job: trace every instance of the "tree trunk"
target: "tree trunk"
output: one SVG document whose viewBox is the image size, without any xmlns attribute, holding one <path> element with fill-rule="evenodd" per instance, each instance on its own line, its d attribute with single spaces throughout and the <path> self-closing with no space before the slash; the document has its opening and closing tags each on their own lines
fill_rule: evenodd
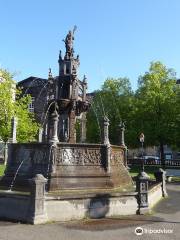
<svg viewBox="0 0 180 240">
<path fill-rule="evenodd" d="M 162 168 L 165 168 L 165 164 L 164 151 L 164 146 L 163 142 L 160 142 L 160 152 L 161 164 Z"/>
</svg>

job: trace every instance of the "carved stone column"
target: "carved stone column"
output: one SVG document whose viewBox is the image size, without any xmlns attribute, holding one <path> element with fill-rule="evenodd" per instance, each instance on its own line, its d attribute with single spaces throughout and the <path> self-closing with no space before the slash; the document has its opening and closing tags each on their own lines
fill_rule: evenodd
<svg viewBox="0 0 180 240">
<path fill-rule="evenodd" d="M 103 119 L 103 124 L 102 139 L 102 144 L 110 144 L 109 139 L 109 119 L 105 116 Z"/>
<path fill-rule="evenodd" d="M 86 124 L 87 120 L 86 117 L 86 113 L 82 113 L 82 117 L 80 121 L 81 121 L 80 126 L 80 141 L 81 143 L 85 143 L 86 141 Z"/>
<path fill-rule="evenodd" d="M 125 128 L 125 124 L 122 122 L 121 122 L 118 127 L 119 127 L 119 142 L 120 146 L 125 146 L 124 136 Z"/>
<path fill-rule="evenodd" d="M 53 113 L 49 113 L 48 124 L 49 125 L 48 128 L 48 142 L 53 143 L 55 143 L 59 141 L 58 138 L 57 132 L 58 126 L 58 114 L 56 108 Z"/>
<path fill-rule="evenodd" d="M 87 83 L 87 79 L 85 75 L 84 76 L 83 83 L 82 88 L 83 86 L 83 95 L 82 100 L 85 101 L 86 101 L 86 97 Z"/>
<path fill-rule="evenodd" d="M 38 142 L 42 142 L 43 134 L 43 128 L 39 128 L 38 135 Z"/>
<path fill-rule="evenodd" d="M 125 131 L 125 126 L 124 122 L 120 122 L 119 127 L 118 125 L 119 132 L 118 130 L 119 134 L 119 144 L 122 148 L 123 146 L 124 152 L 124 164 L 128 169 L 127 160 L 127 147 L 125 143 L 124 133 Z"/>
<path fill-rule="evenodd" d="M 75 130 L 76 118 L 75 112 L 73 109 L 70 113 L 69 118 L 69 143 L 76 143 L 76 128 Z"/>
<path fill-rule="evenodd" d="M 110 173 L 111 169 L 111 162 L 110 164 L 111 156 L 111 150 L 109 138 L 109 119 L 105 116 L 103 119 L 103 124 L 102 139 L 102 144 L 103 144 L 107 145 L 105 146 L 106 150 L 106 167 L 108 172 Z"/>
<path fill-rule="evenodd" d="M 11 136 L 9 140 L 10 143 L 16 143 L 17 142 L 16 138 L 17 126 L 17 118 L 15 117 L 14 116 L 11 120 Z"/>
</svg>

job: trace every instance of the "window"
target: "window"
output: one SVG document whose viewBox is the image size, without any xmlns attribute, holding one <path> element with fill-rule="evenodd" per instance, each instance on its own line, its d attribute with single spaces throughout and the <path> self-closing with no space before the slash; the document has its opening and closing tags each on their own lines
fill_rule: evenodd
<svg viewBox="0 0 180 240">
<path fill-rule="evenodd" d="M 70 72 L 68 68 L 66 70 L 66 74 L 69 74 Z"/>
<path fill-rule="evenodd" d="M 35 97 L 31 97 L 31 103 L 30 101 L 29 106 L 28 109 L 29 107 L 29 112 L 34 112 L 34 107 Z"/>
</svg>

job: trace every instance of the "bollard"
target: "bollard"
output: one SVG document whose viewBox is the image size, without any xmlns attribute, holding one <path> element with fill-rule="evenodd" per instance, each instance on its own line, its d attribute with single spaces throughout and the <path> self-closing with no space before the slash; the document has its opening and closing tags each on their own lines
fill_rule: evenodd
<svg viewBox="0 0 180 240">
<path fill-rule="evenodd" d="M 137 176 L 136 185 L 136 190 L 138 193 L 138 204 L 139 208 L 137 212 L 137 214 L 144 214 L 149 213 L 148 195 L 148 184 L 149 176 L 144 172 L 139 172 L 141 173 Z"/>
<path fill-rule="evenodd" d="M 161 168 L 157 171 L 159 172 L 155 172 L 154 175 L 156 179 L 156 182 L 159 183 L 161 182 L 162 194 L 163 197 L 168 197 L 168 195 L 166 189 L 166 171 L 165 171 Z"/>
<path fill-rule="evenodd" d="M 32 223 L 33 224 L 38 224 L 42 223 L 47 222 L 47 217 L 45 209 L 45 185 L 47 182 L 47 180 L 43 175 L 39 174 L 35 174 L 37 175 L 33 178 L 29 180 L 31 186 L 30 205 L 28 220 L 28 222 Z"/>
</svg>

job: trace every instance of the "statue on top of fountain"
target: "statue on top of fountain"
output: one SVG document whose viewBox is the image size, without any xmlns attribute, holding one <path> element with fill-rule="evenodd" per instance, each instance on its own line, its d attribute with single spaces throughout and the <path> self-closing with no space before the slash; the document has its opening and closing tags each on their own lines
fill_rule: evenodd
<svg viewBox="0 0 180 240">
<path fill-rule="evenodd" d="M 67 35 L 65 39 L 62 40 L 65 42 L 66 52 L 66 57 L 70 57 L 73 56 L 74 51 L 73 46 L 74 35 L 75 31 L 77 28 L 77 26 L 74 26 L 73 31 L 70 30 Z"/>
</svg>

